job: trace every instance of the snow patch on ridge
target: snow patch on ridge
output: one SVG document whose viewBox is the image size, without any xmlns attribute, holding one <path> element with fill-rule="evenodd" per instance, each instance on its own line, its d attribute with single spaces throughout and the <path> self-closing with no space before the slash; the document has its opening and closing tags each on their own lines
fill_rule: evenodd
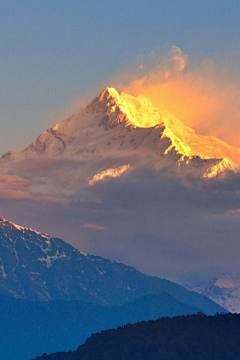
<svg viewBox="0 0 240 360">
<path fill-rule="evenodd" d="M 0 267 L 2 278 L 6 279 L 7 277 L 7 275 L 5 271 L 4 265 L 1 265 Z"/>
<path fill-rule="evenodd" d="M 225 158 L 221 160 L 220 159 L 218 163 L 210 167 L 207 171 L 203 176 L 203 178 L 207 178 L 209 179 L 214 178 L 222 174 L 227 170 L 229 171 L 236 172 L 236 169 L 232 161 L 227 158 Z"/>
<path fill-rule="evenodd" d="M 92 186 L 97 182 L 102 180 L 107 177 L 116 178 L 116 177 L 120 177 L 123 173 L 129 169 L 130 165 L 131 164 L 127 164 L 116 168 L 110 168 L 99 173 L 93 176 L 93 178 L 89 180 L 89 185 Z"/>
<path fill-rule="evenodd" d="M 165 155 L 169 154 L 172 150 L 176 151 L 177 153 L 183 156 L 191 157 L 192 156 L 192 152 L 191 148 L 187 145 L 185 144 L 167 127 L 166 126 L 162 134 L 161 139 L 166 138 L 170 139 L 171 141 L 171 145 L 165 150 L 163 154 Z"/>
<path fill-rule="evenodd" d="M 38 260 L 46 264 L 47 269 L 48 268 L 52 267 L 53 263 L 58 260 L 63 258 L 67 258 L 67 255 L 63 252 L 61 255 L 57 249 L 56 254 L 51 256 L 47 255 L 44 259 L 44 257 L 40 258 L 38 258 Z"/>
</svg>

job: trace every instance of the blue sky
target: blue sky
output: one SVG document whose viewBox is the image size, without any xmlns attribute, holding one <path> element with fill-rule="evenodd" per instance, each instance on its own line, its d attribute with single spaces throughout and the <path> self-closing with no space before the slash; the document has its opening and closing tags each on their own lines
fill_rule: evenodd
<svg viewBox="0 0 240 360">
<path fill-rule="evenodd" d="M 26 0 L 20 1 L 2 0 L 0 4 L 0 45 L 1 49 L 0 66 L 0 122 L 1 126 L 0 139 L 0 154 L 12 149 L 19 149 L 28 145 L 37 135 L 56 122 L 62 111 L 74 99 L 92 91 L 94 97 L 105 85 L 107 80 L 133 62 L 140 56 L 147 56 L 153 48 L 165 49 L 174 44 L 180 47 L 189 57 L 192 63 L 196 63 L 206 58 L 210 59 L 224 67 L 230 67 L 237 72 L 240 58 L 239 22 L 240 8 L 240 1 L 206 0 L 129 0 L 116 1 L 98 0 L 65 1 L 61 0 L 42 1 Z"/>
</svg>

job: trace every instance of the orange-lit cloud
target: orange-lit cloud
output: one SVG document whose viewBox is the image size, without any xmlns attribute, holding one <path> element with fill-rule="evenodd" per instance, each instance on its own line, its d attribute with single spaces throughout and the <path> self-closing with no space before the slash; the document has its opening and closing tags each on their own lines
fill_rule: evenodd
<svg viewBox="0 0 240 360">
<path fill-rule="evenodd" d="M 5 174 L 0 174 L 0 199 L 8 199 L 27 200 L 44 203 L 62 204 L 67 203 L 65 199 L 48 196 L 38 195 L 30 193 L 27 189 L 27 186 L 32 184 L 29 180 L 21 177 L 17 175 Z"/>
<path fill-rule="evenodd" d="M 11 189 L 9 190 L 0 190 L 0 198 L 5 199 L 10 199 L 27 200 L 45 203 L 62 204 L 66 203 L 66 200 L 64 199 L 51 197 L 49 196 L 41 196 L 35 195 L 23 190 L 19 190 Z"/>
<path fill-rule="evenodd" d="M 95 224 L 96 223 L 86 223 L 82 225 L 82 228 L 88 229 L 99 230 L 108 230 L 108 228 L 104 226 Z"/>
<path fill-rule="evenodd" d="M 24 187 L 30 184 L 30 181 L 21 177 L 17 175 L 5 174 L 0 174 L 0 190 L 11 188 L 12 189 L 16 189 Z"/>
<path fill-rule="evenodd" d="M 238 216 L 240 216 L 240 209 L 235 209 L 233 210 L 229 210 L 227 213 L 227 215 Z"/>
<path fill-rule="evenodd" d="M 180 48 L 173 46 L 170 55 L 157 61 L 157 53 L 153 51 L 146 63 L 142 62 L 136 71 L 130 70 L 117 75 L 112 81 L 110 85 L 116 86 L 118 90 L 128 92 L 134 95 L 141 95 L 149 98 L 160 111 L 165 108 L 171 112 L 185 124 L 193 128 L 201 134 L 214 135 L 231 144 L 236 146 L 240 146 L 240 105 L 239 101 L 240 95 L 240 79 L 234 78 L 227 74 L 225 69 L 218 68 L 212 61 L 204 60 L 200 65 L 193 67 L 187 66 L 188 62 L 188 57 L 182 52 Z"/>
</svg>

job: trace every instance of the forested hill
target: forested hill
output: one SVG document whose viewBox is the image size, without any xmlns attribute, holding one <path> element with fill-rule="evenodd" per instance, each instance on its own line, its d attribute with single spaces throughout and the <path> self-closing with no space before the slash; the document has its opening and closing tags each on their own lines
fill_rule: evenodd
<svg viewBox="0 0 240 360">
<path fill-rule="evenodd" d="M 169 318 L 162 318 L 156 321 L 143 322 L 118 328 L 115 330 L 107 330 L 97 334 L 92 335 L 87 341 L 74 352 L 62 353 L 58 353 L 47 356 L 38 357 L 36 360 L 147 360 L 235 360 L 240 360 L 240 315 L 234 314 L 227 314 L 212 316 L 206 316 L 202 314 Z"/>
</svg>

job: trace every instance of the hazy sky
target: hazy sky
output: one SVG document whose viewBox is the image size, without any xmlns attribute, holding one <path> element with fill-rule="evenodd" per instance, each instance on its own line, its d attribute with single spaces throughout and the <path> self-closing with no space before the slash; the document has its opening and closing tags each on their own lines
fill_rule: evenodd
<svg viewBox="0 0 240 360">
<path fill-rule="evenodd" d="M 2 0 L 0 4 L 0 46 L 1 50 L 0 63 L 0 122 L 1 126 L 0 139 L 0 154 L 12 149 L 19 149 L 25 147 L 40 133 L 60 119 L 69 110 L 63 111 L 69 107 L 74 99 L 90 93 L 96 95 L 116 73 L 120 72 L 143 56 L 147 56 L 155 48 L 162 50 L 167 49 L 172 45 L 177 45 L 187 53 L 192 64 L 209 58 L 221 67 L 231 68 L 233 77 L 237 71 L 240 58 L 240 45 L 239 41 L 240 25 L 239 19 L 240 5 L 239 0 L 165 0 L 100 0 L 72 0 L 30 1 Z"/>
</svg>

